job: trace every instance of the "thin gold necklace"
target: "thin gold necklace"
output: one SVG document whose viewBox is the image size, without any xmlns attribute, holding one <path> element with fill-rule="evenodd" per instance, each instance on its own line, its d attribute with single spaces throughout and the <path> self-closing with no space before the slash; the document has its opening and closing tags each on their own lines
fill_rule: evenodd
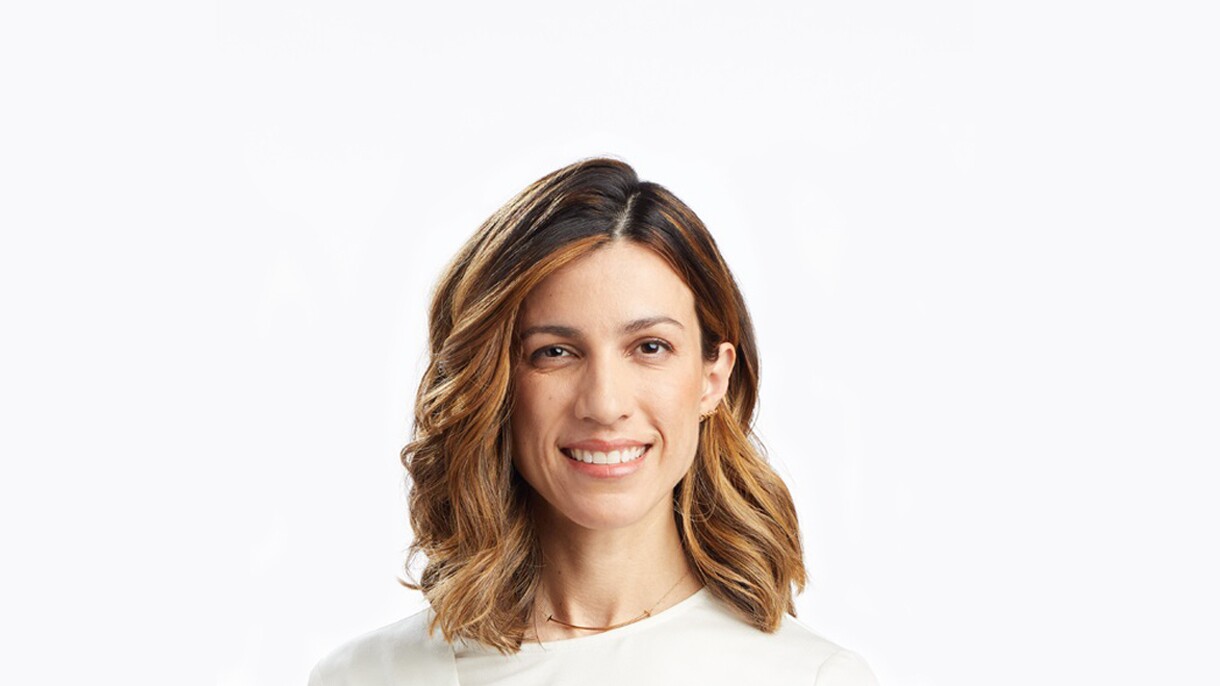
<svg viewBox="0 0 1220 686">
<path fill-rule="evenodd" d="M 548 615 L 547 621 L 557 623 L 570 628 L 583 630 L 596 631 L 606 631 L 626 626 L 650 617 L 652 613 L 661 603 L 689 574 L 689 569 L 650 609 L 644 611 L 639 617 L 623 622 L 603 627 L 590 627 L 571 624 L 558 619 L 552 615 Z"/>
</svg>

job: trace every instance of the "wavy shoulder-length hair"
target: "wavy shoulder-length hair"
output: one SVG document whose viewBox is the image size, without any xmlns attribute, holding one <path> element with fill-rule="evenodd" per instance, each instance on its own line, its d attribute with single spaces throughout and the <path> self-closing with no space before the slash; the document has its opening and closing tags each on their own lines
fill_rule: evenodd
<svg viewBox="0 0 1220 686">
<path fill-rule="evenodd" d="M 777 630 L 785 612 L 796 616 L 792 593 L 803 591 L 806 580 L 797 516 L 789 490 L 768 463 L 752 428 L 759 382 L 759 361 L 752 322 L 740 291 L 713 238 L 695 213 L 661 185 L 640 181 L 633 169 L 622 161 L 600 158 L 576 162 L 536 181 L 487 219 L 449 264 L 435 290 L 430 309 L 430 359 L 417 393 L 412 439 L 400 453 L 408 474 L 410 520 L 414 535 L 406 562 L 407 575 L 418 555 L 427 559 L 417 583 L 400 579 L 403 586 L 422 591 L 436 614 L 429 630 L 440 628 L 446 640 L 472 639 L 509 654 L 519 649 L 530 620 L 542 562 L 531 513 L 530 487 L 513 468 L 509 435 L 512 381 L 520 356 L 517 326 L 522 301 L 539 282 L 558 269 L 614 241 L 630 241 L 650 249 L 667 261 L 693 292 L 704 359 L 715 360 L 722 340 L 732 343 L 738 353 L 722 408 L 701 424 L 696 459 L 673 491 L 674 515 L 685 553 L 698 579 L 745 620 L 766 633 Z"/>
</svg>

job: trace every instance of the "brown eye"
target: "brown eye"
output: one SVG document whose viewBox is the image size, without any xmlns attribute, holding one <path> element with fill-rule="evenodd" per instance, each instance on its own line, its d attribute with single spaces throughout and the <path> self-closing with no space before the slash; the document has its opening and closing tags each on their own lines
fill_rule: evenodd
<svg viewBox="0 0 1220 686">
<path fill-rule="evenodd" d="M 553 346 L 546 346 L 534 352 L 531 356 L 531 360 L 545 359 L 552 359 L 560 357 L 567 352 L 565 349 L 559 346 L 551 345 Z"/>
<path fill-rule="evenodd" d="M 662 351 L 673 352 L 673 347 L 663 341 L 654 339 L 640 343 L 639 348 L 645 352 L 648 356 L 653 357 L 658 356 Z"/>
</svg>

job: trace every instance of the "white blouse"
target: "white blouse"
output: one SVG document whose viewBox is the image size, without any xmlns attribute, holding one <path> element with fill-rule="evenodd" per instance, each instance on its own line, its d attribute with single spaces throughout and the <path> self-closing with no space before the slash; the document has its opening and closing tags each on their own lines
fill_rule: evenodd
<svg viewBox="0 0 1220 686">
<path fill-rule="evenodd" d="M 624 627 L 577 638 L 524 644 L 518 653 L 506 656 L 484 645 L 460 642 L 454 647 L 460 686 L 537 686 L 545 684 L 618 685 L 639 686 L 685 684 L 705 686 L 739 684 L 798 684 L 812 686 L 875 686 L 876 680 L 862 658 L 821 637 L 787 614 L 777 632 L 769 634 L 748 625 L 704 587 L 691 596 L 657 614 Z"/>
<path fill-rule="evenodd" d="M 876 686 L 876 679 L 862 658 L 820 636 L 787 614 L 776 633 L 764 633 L 744 621 L 704 587 L 684 600 L 652 616 L 620 628 L 583 637 L 539 643 L 525 643 L 517 654 L 505 655 L 483 644 L 459 640 L 451 645 L 425 631 L 432 614 L 431 608 L 347 642 L 318 662 L 310 676 L 309 686 L 514 686 L 558 684 L 649 686 L 653 685 L 694 684 L 701 686 L 730 685 Z"/>
</svg>

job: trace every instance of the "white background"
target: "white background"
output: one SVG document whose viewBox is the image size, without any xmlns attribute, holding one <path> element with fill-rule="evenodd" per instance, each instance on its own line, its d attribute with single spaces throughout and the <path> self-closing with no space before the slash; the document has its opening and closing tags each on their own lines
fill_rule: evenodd
<svg viewBox="0 0 1220 686">
<path fill-rule="evenodd" d="M 847 3 L 570 3 L 224 2 L 12 3 L 0 11 L 0 249 L 2 441 L 4 681 L 13 683 L 302 684 L 313 661 L 343 640 L 403 617 L 421 602 L 395 582 L 409 537 L 398 458 L 423 362 L 426 298 L 445 261 L 489 213 L 535 178 L 585 156 L 615 154 L 687 201 L 715 234 L 754 314 L 764 367 L 759 432 L 798 500 L 812 583 L 798 603 L 802 621 L 867 658 L 884 684 L 1216 683 L 1218 415 L 1217 28 L 1199 6 L 1170 3 Z"/>
</svg>

